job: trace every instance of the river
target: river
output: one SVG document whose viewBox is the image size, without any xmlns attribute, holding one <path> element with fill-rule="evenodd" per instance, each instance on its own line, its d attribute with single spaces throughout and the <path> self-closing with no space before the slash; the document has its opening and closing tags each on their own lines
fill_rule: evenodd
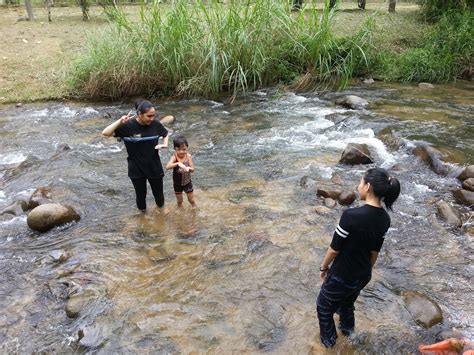
<svg viewBox="0 0 474 355">
<path fill-rule="evenodd" d="M 81 216 L 81 221 L 40 234 L 27 228 L 25 216 L 0 215 L 0 351 L 4 353 L 59 352 L 140 353 L 325 353 L 319 342 L 315 302 L 320 286 L 318 268 L 344 207 L 338 206 L 323 217 L 313 210 L 322 203 L 312 186 L 301 186 L 303 176 L 327 183 L 335 174 L 348 189 L 354 189 L 367 166 L 341 166 L 337 162 L 347 142 L 368 143 L 377 165 L 387 168 L 402 182 L 402 193 L 391 214 L 392 223 L 370 283 L 356 302 L 356 333 L 349 339 L 340 338 L 335 349 L 327 353 L 415 353 L 419 344 L 433 342 L 441 330 L 454 328 L 474 341 L 473 242 L 472 211 L 460 206 L 466 224 L 460 229 L 451 229 L 436 217 L 435 200 L 453 201 L 450 190 L 460 185 L 456 178 L 437 175 L 410 153 L 417 141 L 427 141 L 448 154 L 451 162 L 461 165 L 474 164 L 474 85 L 470 81 L 438 86 L 432 90 L 423 90 L 415 86 L 381 84 L 354 86 L 341 93 L 303 94 L 263 89 L 231 104 L 207 100 L 159 101 L 158 112 L 175 115 L 176 122 L 167 126 L 171 132 L 186 135 L 197 168 L 193 178 L 198 209 L 176 209 L 170 173 L 165 176 L 166 215 L 152 209 L 145 215 L 138 214 L 134 205 L 134 192 L 126 172 L 126 153 L 122 143 L 99 136 L 102 129 L 114 119 L 132 109 L 130 104 L 55 102 L 0 107 L 0 208 L 29 195 L 38 187 L 51 186 L 59 202 L 73 206 Z M 428 330 L 417 325 L 405 308 L 400 293 L 405 290 L 417 290 L 437 302 L 443 311 L 444 322 Z M 94 295 L 75 320 L 66 316 L 64 293 L 72 287 Z M 357 94 L 371 102 L 369 109 L 356 111 L 334 106 L 334 98 L 343 94 Z M 375 136 L 383 127 L 392 127 L 407 142 L 399 150 L 391 151 Z M 48 256 L 54 250 L 65 250 L 70 257 L 60 264 Z M 161 152 L 162 163 L 167 163 L 172 149 Z M 78 333 L 87 335 L 78 344 Z M 71 150 L 57 150 L 67 143 Z M 147 204 L 153 205 L 150 191 Z"/>
</svg>

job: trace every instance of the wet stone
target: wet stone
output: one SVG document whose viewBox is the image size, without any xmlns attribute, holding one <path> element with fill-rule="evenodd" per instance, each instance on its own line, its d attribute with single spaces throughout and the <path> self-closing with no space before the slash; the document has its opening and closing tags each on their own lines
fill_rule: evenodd
<svg viewBox="0 0 474 355">
<path fill-rule="evenodd" d="M 363 164 L 370 164 L 374 162 L 371 156 L 370 151 L 366 144 L 348 143 L 346 147 L 342 153 L 339 163 L 352 165 Z"/>
<path fill-rule="evenodd" d="M 60 205 L 60 204 L 48 204 L 43 204 L 33 209 L 29 214 L 27 218 L 27 223 L 30 228 L 36 231 L 45 232 L 56 226 L 80 220 L 80 216 L 76 213 L 72 207 Z"/>
<path fill-rule="evenodd" d="M 328 207 L 324 206 L 318 206 L 314 208 L 314 211 L 319 215 L 323 216 L 327 215 L 331 213 L 331 211 Z"/>
<path fill-rule="evenodd" d="M 420 82 L 418 85 L 419 88 L 427 90 L 433 89 L 435 88 L 433 84 L 424 82 Z"/>
<path fill-rule="evenodd" d="M 325 206 L 329 208 L 333 208 L 336 207 L 336 201 L 330 198 L 325 198 L 324 202 Z"/>
<path fill-rule="evenodd" d="M 392 128 L 386 127 L 377 134 L 377 138 L 382 141 L 387 148 L 392 151 L 400 150 L 401 145 L 402 147 L 404 143 L 403 140 Z"/>
<path fill-rule="evenodd" d="M 453 194 L 457 201 L 466 205 L 470 206 L 471 208 L 474 207 L 474 192 L 472 191 L 462 189 L 458 189 L 453 191 Z"/>
<path fill-rule="evenodd" d="M 260 197 L 261 195 L 260 191 L 253 187 L 245 187 L 238 190 L 234 191 L 233 191 L 227 194 L 228 198 L 229 201 L 237 204 L 241 202 L 246 199 L 254 199 Z"/>
<path fill-rule="evenodd" d="M 442 312 L 439 306 L 436 302 L 432 300 L 428 297 L 418 292 L 414 291 L 403 291 L 402 295 L 407 309 L 417 324 L 421 325 L 425 328 L 430 328 L 436 324 L 441 323 L 443 319 Z"/>
<path fill-rule="evenodd" d="M 345 95 L 347 96 L 340 97 L 335 100 L 335 105 L 340 105 L 347 108 L 354 109 L 360 109 L 364 108 L 368 106 L 368 101 L 362 98 L 355 95 Z"/>
<path fill-rule="evenodd" d="M 345 190 L 340 194 L 338 198 L 338 202 L 342 205 L 350 205 L 355 201 L 356 197 L 356 196 L 355 192 L 347 190 Z"/>
<path fill-rule="evenodd" d="M 102 346 L 106 341 L 108 337 L 104 328 L 94 325 L 92 326 L 88 326 L 81 328 L 78 332 L 78 345 L 89 350 L 93 350 L 98 348 Z"/>
<path fill-rule="evenodd" d="M 318 188 L 316 194 L 317 192 L 317 196 L 325 198 L 331 198 L 329 199 L 337 200 L 342 191 L 340 190 L 334 190 L 322 188 Z"/>
<path fill-rule="evenodd" d="M 96 300 L 97 296 L 94 291 L 90 290 L 85 290 L 82 292 L 74 295 L 68 298 L 65 309 L 66 313 L 69 318 L 77 318 L 82 311 L 90 304 Z"/>
<path fill-rule="evenodd" d="M 247 240 L 247 252 L 250 253 L 254 253 L 259 251 L 273 244 L 269 239 L 269 235 L 266 233 L 263 232 L 259 233 L 252 233 L 246 236 Z"/>
<path fill-rule="evenodd" d="M 449 224 L 457 227 L 461 227 L 462 225 L 461 215 L 459 211 L 454 207 L 450 205 L 446 202 L 444 201 L 440 201 L 437 206 L 437 208 L 439 216 Z"/>
<path fill-rule="evenodd" d="M 52 195 L 51 188 L 47 187 L 38 187 L 32 194 L 30 198 L 28 203 L 28 207 L 29 209 L 33 209 L 41 204 L 50 203 L 52 202 Z"/>
<path fill-rule="evenodd" d="M 425 163 L 436 173 L 441 176 L 445 176 L 449 173 L 450 169 L 441 159 L 443 153 L 437 149 L 429 146 L 425 144 L 422 144 L 413 149 L 413 154 L 421 159 Z"/>
<path fill-rule="evenodd" d="M 458 177 L 458 179 L 462 180 L 462 181 L 467 179 L 470 178 L 474 178 L 474 165 L 470 165 L 470 166 L 465 167 L 463 171 L 462 171 Z"/>
<path fill-rule="evenodd" d="M 0 213 L 0 215 L 9 214 L 16 216 L 22 215 L 28 208 L 28 204 L 26 201 L 22 200 L 18 200 L 3 209 Z"/>
<path fill-rule="evenodd" d="M 62 250 L 55 250 L 53 251 L 52 251 L 48 254 L 49 256 L 53 261 L 58 263 L 66 261 L 69 257 L 70 256 L 66 251 Z"/>
<path fill-rule="evenodd" d="M 462 184 L 463 189 L 471 191 L 474 191 L 474 178 L 469 178 L 465 180 L 464 180 Z"/>
</svg>

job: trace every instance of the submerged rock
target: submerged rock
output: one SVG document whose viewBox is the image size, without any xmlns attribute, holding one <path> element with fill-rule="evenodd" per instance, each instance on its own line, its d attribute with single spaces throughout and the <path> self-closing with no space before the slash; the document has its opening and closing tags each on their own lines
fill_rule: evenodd
<svg viewBox="0 0 474 355">
<path fill-rule="evenodd" d="M 426 296 L 418 292 L 414 291 L 403 291 L 402 294 L 406 307 L 408 311 L 416 322 L 420 325 L 426 328 L 429 328 L 437 324 L 442 322 L 443 318 L 441 309 L 437 303 Z"/>
<path fill-rule="evenodd" d="M 73 208 L 68 206 L 64 206 L 60 204 L 51 204 L 43 204 L 35 208 L 28 214 L 27 221 L 28 226 L 33 230 L 41 232 L 45 232 L 56 226 L 71 222 L 80 220 L 80 216 L 75 212 Z"/>
<path fill-rule="evenodd" d="M 433 89 L 436 87 L 433 84 L 424 82 L 420 82 L 418 85 L 419 88 L 424 89 Z"/>
<path fill-rule="evenodd" d="M 325 198 L 330 198 L 334 200 L 337 200 L 342 192 L 341 190 L 333 190 L 322 188 L 318 188 L 317 191 L 317 196 Z"/>
<path fill-rule="evenodd" d="M 462 227 L 462 221 L 460 212 L 452 206 L 448 204 L 448 203 L 444 201 L 440 201 L 437 206 L 438 213 L 441 218 L 445 220 L 448 224 L 458 227 Z"/>
<path fill-rule="evenodd" d="M 340 159 L 339 163 L 354 165 L 359 164 L 367 164 L 374 163 L 370 153 L 368 146 L 365 144 L 349 143 L 344 150 Z"/>
<path fill-rule="evenodd" d="M 48 203 L 52 203 L 52 197 L 51 188 L 49 187 L 38 187 L 32 194 L 30 198 L 28 203 L 28 207 L 29 209 L 33 209 L 38 206 L 44 204 Z"/>
<path fill-rule="evenodd" d="M 95 292 L 91 290 L 85 290 L 82 292 L 74 295 L 68 298 L 65 308 L 66 313 L 69 318 L 77 318 L 82 311 L 90 304 L 94 302 L 97 298 Z"/>
<path fill-rule="evenodd" d="M 474 191 L 474 178 L 469 178 L 465 180 L 464 180 L 462 184 L 463 189 L 471 191 Z"/>
<path fill-rule="evenodd" d="M 464 204 L 469 206 L 474 207 L 474 192 L 472 191 L 462 189 L 458 189 L 453 191 L 453 194 L 457 201 Z"/>
<path fill-rule="evenodd" d="M 443 154 L 438 150 L 432 147 L 425 144 L 421 144 L 413 149 L 413 154 L 418 157 L 430 167 L 433 171 L 439 175 L 446 176 L 450 172 L 450 168 L 441 160 Z"/>
<path fill-rule="evenodd" d="M 18 200 L 6 207 L 1 211 L 0 210 L 0 215 L 9 214 L 16 216 L 22 215 L 28 208 L 28 204 L 26 201 L 22 200 Z"/>
<path fill-rule="evenodd" d="M 314 208 L 314 212 L 315 212 L 319 215 L 325 216 L 331 213 L 331 211 L 328 207 L 324 206 L 317 206 Z"/>
<path fill-rule="evenodd" d="M 334 208 L 336 205 L 336 201 L 334 199 L 330 198 L 325 198 L 324 203 L 326 207 L 330 208 Z"/>
<path fill-rule="evenodd" d="M 96 325 L 86 326 L 82 328 L 78 331 L 78 345 L 89 350 L 93 350 L 98 348 L 102 346 L 106 342 L 108 338 L 108 331 L 104 328 L 100 327 Z"/>
<path fill-rule="evenodd" d="M 386 127 L 377 134 L 377 138 L 382 141 L 387 148 L 392 151 L 396 151 L 402 147 L 404 143 L 402 138 L 394 131 L 393 132 L 392 128 Z"/>
<path fill-rule="evenodd" d="M 338 198 L 338 202 L 342 205 L 350 205 L 355 201 L 356 197 L 356 196 L 355 192 L 349 190 L 345 190 L 340 194 Z"/>
<path fill-rule="evenodd" d="M 335 105 L 340 105 L 347 108 L 354 109 L 360 109 L 364 108 L 368 106 L 368 101 L 362 98 L 355 95 L 345 95 L 347 96 L 340 97 L 335 100 Z"/>
<path fill-rule="evenodd" d="M 463 181 L 470 178 L 474 178 L 474 165 L 470 165 L 470 166 L 465 167 L 458 177 L 458 179 L 462 180 Z"/>
<path fill-rule="evenodd" d="M 53 250 L 48 254 L 51 259 L 55 262 L 60 263 L 66 261 L 69 257 L 69 255 L 66 251 L 62 250 Z"/>
</svg>

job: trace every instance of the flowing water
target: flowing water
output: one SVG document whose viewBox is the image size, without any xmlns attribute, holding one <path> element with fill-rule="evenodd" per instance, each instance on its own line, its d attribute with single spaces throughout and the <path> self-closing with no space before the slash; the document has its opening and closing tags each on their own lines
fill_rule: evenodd
<svg viewBox="0 0 474 355">
<path fill-rule="evenodd" d="M 416 141 L 427 141 L 449 153 L 452 163 L 474 164 L 474 84 L 460 83 L 425 91 L 413 86 L 382 85 L 354 87 L 346 91 L 367 98 L 371 103 L 369 110 L 355 111 L 333 106 L 333 99 L 342 93 L 304 95 L 261 90 L 231 105 L 203 100 L 160 102 L 158 111 L 175 115 L 177 121 L 169 126 L 170 132 L 186 134 L 197 168 L 193 178 L 198 209 L 176 209 L 170 174 L 165 175 L 166 215 L 157 211 L 148 195 L 149 213 L 138 215 L 134 205 L 134 192 L 126 172 L 126 154 L 123 144 L 100 136 L 100 131 L 114 119 L 131 108 L 120 104 L 49 103 L 0 108 L 0 208 L 20 199 L 27 199 L 37 187 L 50 186 L 58 202 L 73 206 L 81 216 L 81 221 L 40 234 L 27 229 L 26 216 L 0 216 L 0 352 L 5 353 L 51 352 L 256 353 L 325 353 L 319 342 L 315 303 L 320 286 L 318 268 L 344 207 L 338 206 L 324 217 L 313 210 L 323 202 L 316 197 L 315 184 L 328 183 L 335 174 L 345 187 L 354 189 L 367 166 L 339 166 L 339 157 L 347 142 L 368 143 L 377 165 L 388 168 L 402 183 L 402 194 L 392 214 L 392 224 L 371 281 L 356 302 L 356 333 L 349 339 L 340 338 L 335 349 L 327 353 L 415 353 L 419 343 L 434 341 L 441 330 L 455 328 L 474 341 L 473 243 L 472 212 L 461 206 L 465 223 L 461 229 L 451 229 L 436 218 L 434 200 L 454 201 L 449 190 L 460 185 L 453 177 L 439 177 L 410 153 Z M 415 289 L 436 301 L 443 311 L 444 323 L 428 330 L 417 325 L 406 310 L 400 292 Z M 77 291 L 94 295 L 75 320 L 66 317 L 65 297 L 72 287 Z M 385 127 L 392 127 L 406 139 L 406 144 L 397 151 L 389 151 L 375 134 Z M 59 264 L 48 255 L 55 250 L 65 250 L 71 257 Z M 172 150 L 160 152 L 163 164 L 169 159 Z M 305 185 L 300 183 L 304 175 L 317 182 Z M 57 149 L 66 143 L 71 150 Z M 78 343 L 78 333 L 87 335 Z"/>
</svg>

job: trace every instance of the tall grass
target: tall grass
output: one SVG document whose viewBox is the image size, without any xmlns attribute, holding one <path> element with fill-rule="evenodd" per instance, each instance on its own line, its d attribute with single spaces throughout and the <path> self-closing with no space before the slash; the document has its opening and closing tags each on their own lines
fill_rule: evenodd
<svg viewBox="0 0 474 355">
<path fill-rule="evenodd" d="M 138 21 L 133 22 L 118 8 L 112 10 L 110 29 L 90 40 L 87 52 L 72 67 L 69 82 L 75 94 L 91 98 L 115 98 L 133 95 L 179 95 L 212 97 L 224 92 L 235 96 L 266 85 L 292 84 L 307 91 L 320 85 L 335 85 L 342 88 L 354 74 L 367 70 L 367 59 L 364 54 L 370 45 L 371 21 L 367 22 L 359 32 L 349 37 L 337 37 L 331 30 L 331 24 L 334 14 L 327 5 L 323 11 L 313 9 L 291 14 L 291 2 L 282 0 L 231 1 L 230 5 L 213 1 L 206 4 L 200 0 L 193 4 L 186 0 L 175 0 L 170 7 L 164 7 L 156 2 L 142 6 Z"/>
<path fill-rule="evenodd" d="M 419 46 L 408 50 L 398 56 L 389 56 L 385 58 L 389 64 L 385 65 L 392 71 L 389 75 L 391 79 L 402 81 L 425 81 L 436 82 L 451 81 L 457 78 L 467 69 L 473 65 L 474 61 L 474 19 L 472 15 L 468 10 L 463 12 L 449 12 L 444 14 L 440 19 L 438 23 L 432 31 L 422 39 Z"/>
</svg>

